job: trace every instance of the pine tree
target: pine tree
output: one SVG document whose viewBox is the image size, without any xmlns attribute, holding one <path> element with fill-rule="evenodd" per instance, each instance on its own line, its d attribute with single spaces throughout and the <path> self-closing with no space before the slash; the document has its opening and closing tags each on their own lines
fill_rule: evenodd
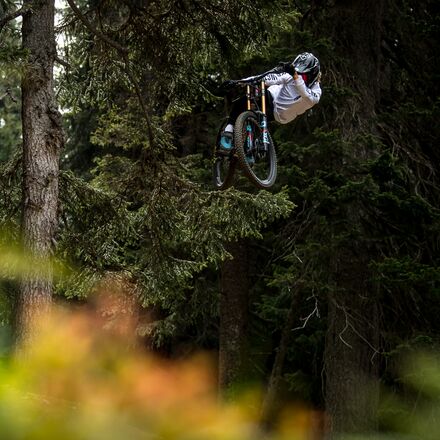
<svg viewBox="0 0 440 440">
<path fill-rule="evenodd" d="M 52 273 L 49 260 L 51 256 L 58 225 L 58 198 L 59 154 L 64 141 L 60 115 L 55 102 L 53 72 L 54 59 L 56 54 L 54 30 L 54 0 L 48 0 L 35 5 L 30 1 L 25 1 L 23 7 L 32 6 L 32 12 L 26 12 L 23 16 L 22 34 L 24 50 L 29 54 L 22 78 L 23 156 L 23 194 L 22 233 L 25 252 L 38 261 L 44 261 L 45 269 L 35 263 L 36 269 L 26 274 L 21 284 L 17 314 L 17 325 L 18 341 L 24 341 L 31 336 L 32 322 L 39 316 L 46 313 L 52 297 Z"/>
</svg>

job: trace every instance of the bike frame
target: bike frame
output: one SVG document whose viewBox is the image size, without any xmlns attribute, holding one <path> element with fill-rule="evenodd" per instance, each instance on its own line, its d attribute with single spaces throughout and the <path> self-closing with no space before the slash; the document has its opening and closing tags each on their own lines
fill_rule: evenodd
<svg viewBox="0 0 440 440">
<path fill-rule="evenodd" d="M 259 114 L 260 127 L 262 131 L 262 137 L 263 147 L 264 151 L 267 151 L 269 142 L 267 117 L 266 110 L 266 95 L 267 91 L 264 79 L 263 79 L 266 74 L 272 73 L 269 71 L 264 74 L 257 77 L 260 81 L 259 85 L 260 89 L 258 87 L 255 83 L 251 83 L 246 85 L 247 108 L 248 111 L 252 111 L 252 100 L 255 98 L 261 97 L 261 108 Z M 252 139 L 249 140 L 252 142 Z"/>
</svg>

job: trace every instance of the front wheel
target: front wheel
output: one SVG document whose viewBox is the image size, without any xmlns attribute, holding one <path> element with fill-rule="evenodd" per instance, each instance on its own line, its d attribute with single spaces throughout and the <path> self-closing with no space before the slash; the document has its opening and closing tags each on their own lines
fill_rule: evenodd
<svg viewBox="0 0 440 440">
<path fill-rule="evenodd" d="M 270 134 L 267 131 L 268 143 L 263 144 L 263 133 L 258 120 L 258 116 L 253 111 L 247 111 L 240 114 L 236 121 L 234 129 L 234 141 L 239 164 L 245 174 L 256 187 L 263 188 L 270 188 L 275 182 L 277 174 L 277 161 L 275 148 Z"/>
</svg>

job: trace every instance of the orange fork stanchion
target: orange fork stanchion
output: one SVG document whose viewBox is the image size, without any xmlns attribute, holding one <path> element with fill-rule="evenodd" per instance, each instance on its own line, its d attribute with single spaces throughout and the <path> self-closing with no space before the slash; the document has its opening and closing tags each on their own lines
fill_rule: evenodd
<svg viewBox="0 0 440 440">
<path fill-rule="evenodd" d="M 246 87 L 247 105 L 247 110 L 251 110 L 251 86 L 248 84 Z"/>
</svg>

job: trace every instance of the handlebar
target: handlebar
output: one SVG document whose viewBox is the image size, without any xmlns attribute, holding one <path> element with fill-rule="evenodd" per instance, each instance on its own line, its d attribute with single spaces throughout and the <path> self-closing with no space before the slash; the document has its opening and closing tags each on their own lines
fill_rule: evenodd
<svg viewBox="0 0 440 440">
<path fill-rule="evenodd" d="M 273 73 L 280 73 L 283 71 L 281 66 L 277 66 L 261 74 L 244 79 L 234 81 L 238 85 L 246 85 L 251 84 L 255 82 L 257 82 L 264 78 L 266 76 Z"/>
<path fill-rule="evenodd" d="M 251 84 L 255 84 L 266 76 L 273 73 L 284 73 L 285 69 L 284 63 L 280 63 L 279 65 L 261 74 L 244 79 L 236 80 L 228 80 L 223 83 L 218 90 L 218 96 L 224 96 L 236 87 L 242 87 Z"/>
</svg>

